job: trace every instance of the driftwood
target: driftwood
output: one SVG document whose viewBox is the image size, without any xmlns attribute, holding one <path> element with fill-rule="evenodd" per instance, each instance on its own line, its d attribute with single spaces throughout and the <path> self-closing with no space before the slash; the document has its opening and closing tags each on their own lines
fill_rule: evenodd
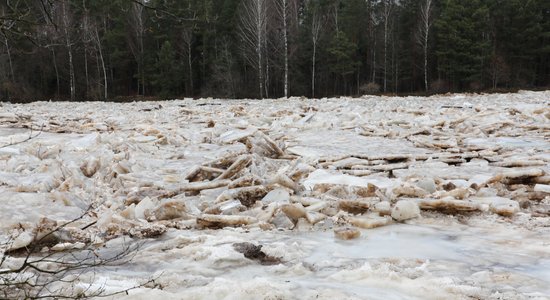
<svg viewBox="0 0 550 300">
<path fill-rule="evenodd" d="M 257 222 L 257 219 L 249 216 L 229 215 L 218 215 L 204 214 L 196 218 L 197 226 L 200 228 L 212 228 L 235 227 L 247 225 L 250 225 Z"/>
<path fill-rule="evenodd" d="M 231 166 L 226 170 L 217 178 L 216 179 L 218 180 L 231 178 L 251 163 L 252 159 L 250 155 L 245 155 L 237 158 Z"/>
</svg>

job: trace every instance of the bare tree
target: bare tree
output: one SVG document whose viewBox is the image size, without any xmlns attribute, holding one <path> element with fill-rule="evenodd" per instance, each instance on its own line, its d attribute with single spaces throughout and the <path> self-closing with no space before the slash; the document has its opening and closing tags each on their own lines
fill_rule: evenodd
<svg viewBox="0 0 550 300">
<path fill-rule="evenodd" d="M 183 43 L 182 48 L 184 54 L 187 58 L 188 86 L 189 95 L 193 95 L 194 91 L 194 87 L 193 52 L 193 48 L 195 37 L 195 32 L 198 27 L 198 22 L 194 21 L 197 19 L 198 8 L 193 6 L 193 2 L 188 1 L 185 15 L 187 20 L 193 20 L 191 21 L 186 21 L 181 32 L 181 39 Z"/>
<path fill-rule="evenodd" d="M 383 89 L 385 93 L 387 90 L 387 51 L 388 41 L 390 32 L 390 20 L 392 15 L 394 3 L 394 0 L 383 0 L 383 7 L 384 29 L 384 72 Z"/>
<path fill-rule="evenodd" d="M 377 63 L 376 59 L 377 41 L 377 27 L 379 23 L 379 18 L 378 20 L 377 15 L 375 12 L 375 5 L 374 0 L 367 0 L 368 27 L 369 36 L 372 43 L 372 61 L 371 66 L 372 68 L 371 83 L 376 83 L 376 79 Z"/>
<path fill-rule="evenodd" d="M 182 40 L 184 44 L 184 50 L 187 57 L 188 78 L 189 84 L 189 95 L 193 94 L 194 87 L 193 76 L 193 56 L 192 51 L 194 35 L 194 31 L 196 26 L 194 23 L 192 26 L 184 28 L 181 32 Z"/>
<path fill-rule="evenodd" d="M 259 97 L 263 99 L 264 91 L 264 72 L 263 74 L 265 56 L 264 55 L 266 43 L 267 23 L 267 5 L 266 0 L 244 0 L 241 11 L 240 36 L 242 40 L 243 53 L 245 58 L 256 70 L 258 74 L 259 93 Z"/>
<path fill-rule="evenodd" d="M 90 33 L 90 23 L 89 12 L 86 6 L 86 0 L 82 0 L 82 4 L 83 14 L 81 24 L 82 30 L 83 32 L 82 36 L 82 40 L 84 48 L 84 64 L 85 68 L 86 88 L 86 97 L 90 96 L 89 95 L 90 86 L 88 60 L 89 44 L 91 40 L 89 39 Z"/>
<path fill-rule="evenodd" d="M 8 57 L 9 67 L 11 78 L 12 81 L 15 81 L 15 75 L 13 67 L 11 52 L 11 46 L 7 37 L 5 34 L 2 34 L 4 38 L 4 42 L 6 50 L 6 53 Z"/>
<path fill-rule="evenodd" d="M 82 220 L 90 214 L 90 208 L 79 217 L 59 225 L 54 221 L 46 218 L 42 219 L 33 233 L 33 239 L 31 243 L 23 248 L 13 249 L 17 235 L 13 236 L 0 245 L 0 299 L 39 299 L 43 298 L 58 299 L 66 299 L 87 298 L 101 296 L 110 296 L 122 293 L 126 293 L 130 290 L 153 283 L 155 279 L 150 279 L 143 283 L 121 291 L 107 294 L 102 286 L 96 287 L 92 283 L 83 285 L 80 280 L 85 274 L 95 274 L 96 269 L 112 266 L 119 266 L 130 261 L 140 245 L 123 245 L 120 250 L 110 255 L 91 245 L 91 241 L 86 244 L 81 242 L 79 247 L 69 247 L 63 251 L 43 251 L 44 247 L 56 242 L 67 235 L 66 229 L 70 226 L 75 226 L 78 220 Z M 81 229 L 91 226 L 96 222 L 92 222 Z"/>
<path fill-rule="evenodd" d="M 71 101 L 74 101 L 76 97 L 76 86 L 74 65 L 73 58 L 73 44 L 71 35 L 69 30 L 72 25 L 71 19 L 70 12 L 67 7 L 69 5 L 66 0 L 61 2 L 61 10 L 62 24 L 65 42 L 65 47 L 66 45 L 69 61 L 70 88 L 70 93 Z"/>
<path fill-rule="evenodd" d="M 322 25 L 322 21 L 320 13 L 318 9 L 314 9 L 312 17 L 311 36 L 313 48 L 312 55 L 312 75 L 311 79 L 312 91 L 312 97 L 315 97 L 315 86 L 316 66 L 316 58 L 317 48 L 320 36 L 320 33 Z"/>
<path fill-rule="evenodd" d="M 145 96 L 145 76 L 144 63 L 145 49 L 144 45 L 145 27 L 145 18 L 144 13 L 145 7 L 143 4 L 143 0 L 135 0 L 131 5 L 128 17 L 128 24 L 131 29 L 131 35 L 129 35 L 129 46 L 138 66 L 138 92 Z"/>
<path fill-rule="evenodd" d="M 289 91 L 289 70 L 288 57 L 289 53 L 288 48 L 289 48 L 288 41 L 288 16 L 289 4 L 288 0 L 277 0 L 277 6 L 282 23 L 283 24 L 282 29 L 282 36 L 284 48 L 284 97 L 288 99 Z"/>
<path fill-rule="evenodd" d="M 104 83 L 103 82 L 104 94 L 104 99 L 107 100 L 108 98 L 108 82 L 106 68 L 103 52 L 102 47 L 101 40 L 99 34 L 98 28 L 97 24 L 94 28 L 94 35 L 93 37 L 97 47 L 97 51 L 99 55 L 99 59 L 101 63 Z M 99 68 L 99 63 L 98 65 L 98 70 Z"/>
<path fill-rule="evenodd" d="M 433 0 L 423 0 L 420 9 L 420 22 L 418 30 L 417 41 L 422 48 L 424 57 L 423 58 L 424 84 L 425 90 L 428 91 L 428 57 L 429 35 L 431 26 L 433 22 L 432 18 L 433 4 Z"/>
<path fill-rule="evenodd" d="M 99 23 L 97 19 L 89 16 L 88 10 L 86 6 L 86 0 L 82 0 L 84 13 L 82 23 L 82 35 L 81 40 L 84 45 L 85 61 L 86 83 L 88 86 L 88 71 L 87 54 L 90 43 L 95 53 L 96 59 L 98 89 L 99 93 L 97 96 L 105 100 L 108 98 L 108 88 L 107 75 L 101 40 L 99 33 Z M 139 68 L 139 62 L 138 64 L 138 70 Z"/>
</svg>

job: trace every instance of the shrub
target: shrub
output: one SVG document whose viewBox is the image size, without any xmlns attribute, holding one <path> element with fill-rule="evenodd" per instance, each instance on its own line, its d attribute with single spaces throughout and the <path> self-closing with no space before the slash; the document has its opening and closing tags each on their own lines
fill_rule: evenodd
<svg viewBox="0 0 550 300">
<path fill-rule="evenodd" d="M 380 85 L 374 82 L 369 82 L 371 83 L 364 84 L 359 87 L 359 92 L 362 94 L 376 94 L 380 92 Z"/>
</svg>

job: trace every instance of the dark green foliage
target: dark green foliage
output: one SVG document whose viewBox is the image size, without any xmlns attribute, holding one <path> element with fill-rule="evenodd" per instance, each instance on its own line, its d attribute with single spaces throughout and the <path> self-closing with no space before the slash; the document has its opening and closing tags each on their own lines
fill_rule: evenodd
<svg viewBox="0 0 550 300">
<path fill-rule="evenodd" d="M 486 1 L 478 0 L 444 0 L 441 7 L 441 14 L 435 24 L 437 32 L 437 49 L 436 51 L 439 64 L 439 72 L 453 85 L 461 89 L 466 88 L 472 83 L 481 82 L 489 47 L 488 33 L 489 27 L 487 23 L 489 12 Z"/>
<path fill-rule="evenodd" d="M 327 62 L 330 70 L 334 74 L 343 76 L 353 74 L 360 62 L 355 56 L 357 49 L 357 45 L 349 40 L 343 32 L 339 32 L 339 34 L 334 35 L 327 50 L 329 56 L 327 57 L 329 58 Z"/>
<path fill-rule="evenodd" d="M 210 96 L 219 97 L 258 97 L 258 79 L 256 67 L 251 67 L 243 51 L 240 28 L 243 4 L 254 0 L 37 0 L 9 2 L 18 4 L 10 7 L 0 0 L 0 100 L 70 99 L 70 53 L 73 57 L 76 97 L 80 100 L 101 100 L 121 97 L 131 100 L 143 95 L 162 98 Z M 370 83 L 384 87 L 387 92 L 410 93 L 424 92 L 423 50 L 418 41 L 421 0 L 287 0 L 289 80 L 290 95 L 311 95 L 314 80 L 316 97 L 340 95 L 356 95 Z M 550 0 L 435 0 L 428 46 L 428 82 L 433 92 L 478 90 L 493 88 L 544 88 L 550 86 Z M 283 96 L 284 59 L 283 24 L 278 6 L 283 0 L 266 0 L 268 9 L 263 68 L 265 92 L 270 98 Z M 312 25 L 315 17 L 321 25 L 315 55 L 315 75 L 313 79 L 313 54 Z M 66 7 L 70 48 L 64 30 L 62 4 Z M 386 25 L 383 7 L 392 6 Z"/>
<path fill-rule="evenodd" d="M 169 41 L 165 41 L 159 51 L 157 60 L 155 64 L 156 68 L 156 71 L 153 77 L 153 84 L 160 97 L 163 98 L 173 97 L 178 95 L 180 85 L 179 78 L 179 65 L 175 55 L 174 49 Z"/>
</svg>

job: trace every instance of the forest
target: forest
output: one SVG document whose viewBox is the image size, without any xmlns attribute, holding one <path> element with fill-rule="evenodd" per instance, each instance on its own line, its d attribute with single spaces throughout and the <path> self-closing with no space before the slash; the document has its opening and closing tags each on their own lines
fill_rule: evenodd
<svg viewBox="0 0 550 300">
<path fill-rule="evenodd" d="M 504 91 L 516 89 L 546 89 L 550 87 L 550 1 L 546 0 L 1 0 L 0 5 L 0 101 L 66 100 L 83 101 L 162 99 L 181 97 L 274 98 L 294 96 L 319 97 L 370 94 L 426 94 L 454 92 Z"/>
</svg>

